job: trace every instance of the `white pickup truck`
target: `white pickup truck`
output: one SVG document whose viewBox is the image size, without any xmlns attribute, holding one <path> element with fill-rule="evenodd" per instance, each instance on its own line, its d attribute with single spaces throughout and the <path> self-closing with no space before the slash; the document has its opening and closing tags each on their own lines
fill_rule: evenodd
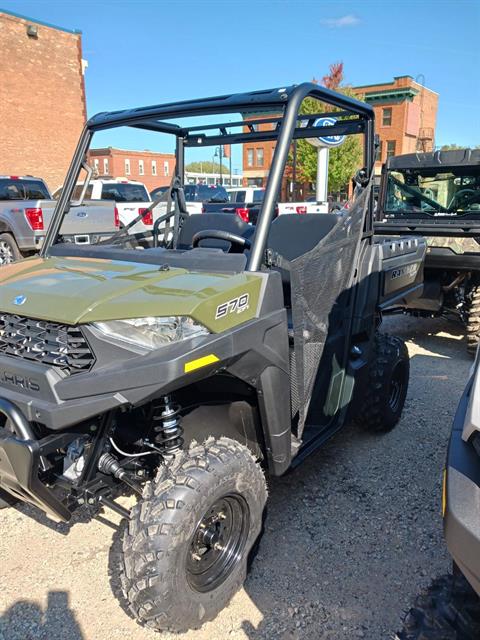
<svg viewBox="0 0 480 640">
<path fill-rule="evenodd" d="M 120 178 L 112 178 L 97 178 L 90 180 L 84 196 L 85 200 L 109 200 L 114 201 L 120 226 L 125 227 L 141 213 L 150 206 L 151 200 L 148 191 L 143 183 Z M 154 220 L 153 212 L 148 212 L 133 228 L 133 232 L 137 233 L 152 229 Z M 84 185 L 80 183 L 76 187 L 74 193 L 74 200 L 79 198 Z M 59 188 L 53 195 L 57 200 L 60 196 L 63 188 Z M 160 209 L 157 216 L 161 214 Z"/>
<path fill-rule="evenodd" d="M 43 179 L 31 176 L 10 176 L 2 175 L 0 179 L 0 265 L 11 263 L 23 257 L 37 253 L 41 247 L 56 204 Z M 109 238 L 118 228 L 113 202 L 86 202 L 79 206 L 72 206 L 62 223 L 61 233 L 64 241 L 82 244 L 97 243 L 102 237 Z"/>
<path fill-rule="evenodd" d="M 328 203 L 318 202 L 303 201 L 297 202 L 278 203 L 278 215 L 289 214 L 305 214 L 324 213 L 328 213 Z"/>
</svg>

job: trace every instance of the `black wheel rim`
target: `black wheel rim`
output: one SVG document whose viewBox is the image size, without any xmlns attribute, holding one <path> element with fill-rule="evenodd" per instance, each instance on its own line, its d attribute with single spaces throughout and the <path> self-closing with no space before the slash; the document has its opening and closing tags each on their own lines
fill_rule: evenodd
<svg viewBox="0 0 480 640">
<path fill-rule="evenodd" d="M 390 384 L 389 402 L 389 406 L 392 412 L 397 412 L 400 406 L 402 397 L 404 390 L 404 368 L 402 363 L 398 363 L 394 369 L 392 373 Z"/>
<path fill-rule="evenodd" d="M 250 516 L 248 505 L 242 496 L 235 494 L 231 494 L 218 499 L 204 515 L 197 526 L 189 547 L 186 566 L 188 582 L 193 589 L 199 592 L 207 592 L 216 588 L 226 580 L 243 555 L 249 531 Z"/>
</svg>

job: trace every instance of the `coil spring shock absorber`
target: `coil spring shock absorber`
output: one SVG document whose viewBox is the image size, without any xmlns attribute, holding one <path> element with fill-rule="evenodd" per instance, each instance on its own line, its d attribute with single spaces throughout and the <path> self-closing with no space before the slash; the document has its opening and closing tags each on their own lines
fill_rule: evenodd
<svg viewBox="0 0 480 640">
<path fill-rule="evenodd" d="M 183 432 L 180 413 L 181 407 L 177 404 L 173 403 L 170 396 L 166 395 L 154 405 L 152 418 L 154 427 L 155 437 L 155 442 L 165 456 L 174 454 L 182 448 L 184 443 Z"/>
</svg>

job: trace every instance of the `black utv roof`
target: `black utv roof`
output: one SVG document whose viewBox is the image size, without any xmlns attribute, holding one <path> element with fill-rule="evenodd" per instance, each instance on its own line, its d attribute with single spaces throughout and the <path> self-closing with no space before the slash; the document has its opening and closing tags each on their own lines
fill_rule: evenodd
<svg viewBox="0 0 480 640">
<path fill-rule="evenodd" d="M 441 150 L 429 153 L 416 153 L 394 156 L 387 160 L 386 165 L 386 169 L 410 169 L 433 168 L 442 166 L 457 167 L 463 166 L 480 165 L 480 149 L 460 149 L 458 150 Z"/>
</svg>

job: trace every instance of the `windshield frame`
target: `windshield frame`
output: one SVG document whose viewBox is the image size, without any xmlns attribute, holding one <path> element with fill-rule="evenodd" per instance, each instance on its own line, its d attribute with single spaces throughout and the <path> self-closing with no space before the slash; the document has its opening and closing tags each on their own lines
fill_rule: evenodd
<svg viewBox="0 0 480 640">
<path fill-rule="evenodd" d="M 274 140 L 276 144 L 262 205 L 257 221 L 256 231 L 247 266 L 248 271 L 258 271 L 265 260 L 265 251 L 270 225 L 274 217 L 276 196 L 280 189 L 291 143 L 293 139 L 360 134 L 364 136 L 364 167 L 368 176 L 372 175 L 374 163 L 374 112 L 371 105 L 312 83 L 305 83 L 291 87 L 216 97 L 98 114 L 88 121 L 82 133 L 65 180 L 63 193 L 58 201 L 41 250 L 41 256 L 46 257 L 57 240 L 63 219 L 71 205 L 71 196 L 95 132 L 125 126 L 172 134 L 176 136 L 176 152 L 175 175 L 184 185 L 184 147 L 204 147 L 244 142 Z M 255 121 L 249 119 L 249 131 L 244 131 L 245 121 L 241 121 L 242 132 L 228 133 L 224 122 L 219 124 L 193 127 L 183 127 L 168 120 L 186 117 L 268 111 L 269 112 L 275 111 L 282 114 L 274 118 L 263 118 L 258 122 L 275 122 L 276 126 L 268 130 L 258 130 L 254 125 Z M 307 114 L 300 116 L 301 103 L 307 96 L 341 109 L 335 115 L 341 118 L 332 126 L 316 126 L 316 119 L 329 114 Z M 370 201 L 365 232 L 372 232 L 372 209 Z"/>
</svg>

